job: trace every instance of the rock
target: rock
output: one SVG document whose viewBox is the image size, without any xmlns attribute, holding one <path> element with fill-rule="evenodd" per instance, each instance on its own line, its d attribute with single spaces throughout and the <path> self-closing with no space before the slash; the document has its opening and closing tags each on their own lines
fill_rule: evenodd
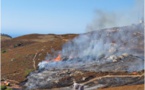
<svg viewBox="0 0 145 90">
<path fill-rule="evenodd" d="M 117 60 L 115 59 L 111 60 L 114 62 L 117 62 Z"/>
<path fill-rule="evenodd" d="M 123 53 L 123 54 L 119 56 L 113 55 L 111 55 L 108 59 L 112 60 L 114 62 L 118 62 L 116 61 L 122 60 L 127 57 L 130 56 L 128 53 Z"/>
<path fill-rule="evenodd" d="M 84 85 L 76 83 L 75 81 L 73 85 L 73 90 L 84 90 Z"/>
<path fill-rule="evenodd" d="M 117 59 L 117 56 L 116 55 L 112 55 L 108 58 L 106 59 L 115 60 Z"/>
<path fill-rule="evenodd" d="M 83 75 L 83 72 L 79 71 L 76 71 L 75 74 L 78 74 Z"/>
<path fill-rule="evenodd" d="M 11 61 L 15 60 L 13 59 L 12 57 Z"/>
<path fill-rule="evenodd" d="M 75 81 L 73 85 L 73 90 L 78 90 L 79 86 Z"/>
<path fill-rule="evenodd" d="M 120 60 L 124 59 L 124 56 L 120 55 L 122 56 L 118 56 L 119 61 Z"/>
<path fill-rule="evenodd" d="M 123 53 L 122 56 L 124 57 L 128 57 L 130 55 L 127 53 Z"/>
<path fill-rule="evenodd" d="M 85 81 L 86 79 L 86 77 L 83 77 L 82 80 Z"/>
<path fill-rule="evenodd" d="M 60 82 L 57 80 L 55 80 L 54 83 L 58 84 Z"/>
</svg>

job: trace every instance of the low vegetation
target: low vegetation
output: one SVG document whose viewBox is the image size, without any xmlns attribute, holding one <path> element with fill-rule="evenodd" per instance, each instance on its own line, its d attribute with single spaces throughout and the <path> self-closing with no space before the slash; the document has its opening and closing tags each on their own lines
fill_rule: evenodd
<svg viewBox="0 0 145 90">
<path fill-rule="evenodd" d="M 26 69 L 25 72 L 25 76 L 29 75 L 33 70 L 34 69 Z"/>
<path fill-rule="evenodd" d="M 1 33 L 1 36 L 5 36 L 11 38 L 13 38 L 11 36 L 7 34 Z"/>
<path fill-rule="evenodd" d="M 7 90 L 14 90 L 11 88 L 6 88 L 8 89 L 4 89 Z"/>
<path fill-rule="evenodd" d="M 14 44 L 13 48 L 14 47 L 15 48 L 23 45 L 21 42 L 20 43 Z"/>
<path fill-rule="evenodd" d="M 2 85 L 1 87 L 0 85 L 1 89 L 1 90 L 5 90 L 7 87 L 4 85 Z"/>
<path fill-rule="evenodd" d="M 2 50 L 2 53 L 6 53 L 6 50 Z"/>
<path fill-rule="evenodd" d="M 6 87 L 8 86 L 2 85 L 0 86 L 1 90 L 13 90 L 13 89 Z"/>
</svg>

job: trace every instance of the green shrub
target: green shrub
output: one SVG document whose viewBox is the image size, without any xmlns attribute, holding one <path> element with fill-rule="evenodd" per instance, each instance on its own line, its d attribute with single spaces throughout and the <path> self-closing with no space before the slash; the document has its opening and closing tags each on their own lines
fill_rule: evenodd
<svg viewBox="0 0 145 90">
<path fill-rule="evenodd" d="M 6 50 L 2 50 L 2 53 L 6 53 Z"/>
<path fill-rule="evenodd" d="M 4 89 L 7 90 L 14 90 L 11 88 L 6 88 L 8 89 Z"/>
<path fill-rule="evenodd" d="M 15 48 L 19 46 L 17 45 L 16 43 L 13 47 Z"/>
<path fill-rule="evenodd" d="M 7 87 L 4 85 L 2 85 L 1 87 L 0 85 L 1 89 L 1 90 L 5 90 Z"/>
<path fill-rule="evenodd" d="M 5 36 L 11 38 L 13 38 L 11 36 L 7 34 L 1 33 L 1 36 Z"/>
<path fill-rule="evenodd" d="M 25 72 L 25 76 L 29 75 L 29 73 L 33 71 L 32 69 L 26 69 Z"/>
<path fill-rule="evenodd" d="M 23 45 L 22 43 L 17 43 L 16 45 L 15 43 L 13 47 L 15 48 Z"/>
</svg>

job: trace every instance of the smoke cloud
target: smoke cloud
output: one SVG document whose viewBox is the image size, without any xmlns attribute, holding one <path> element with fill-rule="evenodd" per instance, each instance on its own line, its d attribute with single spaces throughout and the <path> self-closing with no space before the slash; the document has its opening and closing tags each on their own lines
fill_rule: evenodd
<svg viewBox="0 0 145 90">
<path fill-rule="evenodd" d="M 143 36 L 144 31 L 144 27 L 143 23 L 140 24 L 132 25 L 128 26 L 112 28 L 95 31 L 88 33 L 80 35 L 74 39 L 68 42 L 62 47 L 62 51 L 59 51 L 63 61 L 57 62 L 49 61 L 49 63 L 45 61 L 40 63 L 39 64 L 39 68 L 51 69 L 56 68 L 56 69 L 73 68 L 79 69 L 83 67 L 84 68 L 86 68 L 93 64 L 98 65 L 104 64 L 105 63 L 112 62 L 113 59 L 109 57 L 117 57 L 123 54 L 123 53 L 127 53 L 133 55 L 138 56 L 141 58 L 143 58 L 144 54 L 144 50 L 143 52 L 144 46 L 144 34 Z M 52 59 L 49 60 L 53 60 L 53 56 L 52 55 Z M 51 56 L 49 56 L 50 57 L 51 59 Z M 143 65 L 138 65 L 141 66 Z"/>
<path fill-rule="evenodd" d="M 47 69 L 58 68 L 58 69 L 63 68 L 69 67 L 70 68 L 74 67 L 77 69 L 82 67 L 86 65 L 87 66 L 92 65 L 92 63 L 94 63 L 100 65 L 108 62 L 112 62 L 112 59 L 109 59 L 110 56 L 115 55 L 114 57 L 119 56 L 124 53 L 128 53 L 143 58 L 144 56 L 144 34 L 143 36 L 144 30 L 144 23 L 139 23 L 139 18 L 140 20 L 143 16 L 143 0 L 136 0 L 135 4 L 131 10 L 126 10 L 125 13 L 119 12 L 121 13 L 114 13 L 106 12 L 99 10 L 96 11 L 96 15 L 97 15 L 94 20 L 90 26 L 88 26 L 88 31 L 92 31 L 92 32 L 84 34 L 82 34 L 72 40 L 68 42 L 62 47 L 62 51 L 59 51 L 59 53 L 63 59 L 63 61 L 61 62 L 55 62 L 51 61 L 58 55 L 53 56 L 49 55 L 46 59 L 50 62 L 49 63 L 45 61 L 44 62 L 40 62 L 38 66 L 39 66 L 40 69 L 43 68 Z M 120 26 L 121 27 L 116 27 L 116 26 Z M 105 28 L 107 29 L 102 29 Z"/>
<path fill-rule="evenodd" d="M 125 26 L 133 24 L 137 24 L 139 21 L 144 19 L 144 0 L 135 0 L 135 2 L 133 3 L 135 3 L 131 9 L 122 11 L 112 12 L 105 11 L 101 10 L 96 10 L 94 20 L 93 18 L 92 24 L 91 22 L 88 26 L 87 24 L 86 31 L 88 32 L 102 29 L 107 28 L 116 27 Z"/>
</svg>

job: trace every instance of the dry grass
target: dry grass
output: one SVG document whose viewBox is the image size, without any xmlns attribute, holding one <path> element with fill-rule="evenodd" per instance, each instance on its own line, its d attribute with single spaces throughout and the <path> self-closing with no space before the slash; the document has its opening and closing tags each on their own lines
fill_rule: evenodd
<svg viewBox="0 0 145 90">
<path fill-rule="evenodd" d="M 3 41 L 12 39 L 12 38 L 5 36 L 1 36 L 1 40 Z"/>
<path fill-rule="evenodd" d="M 63 39 L 68 39 L 68 40 L 72 39 L 78 35 L 71 34 L 73 35 L 50 35 L 34 34 L 30 34 L 32 35 L 27 35 L 19 37 L 4 41 L 2 41 L 2 45 L 1 46 L 2 50 L 3 50 L 7 51 L 1 54 L 2 57 L 1 60 L 1 72 L 2 78 L 5 78 L 18 81 L 20 82 L 24 80 L 25 80 L 26 76 L 26 72 L 24 72 L 28 70 L 33 70 L 37 68 L 37 64 L 43 60 L 44 60 L 47 54 L 48 53 L 52 54 L 52 52 L 51 50 L 53 49 L 57 51 L 57 50 L 61 50 L 62 45 L 67 41 Z M 37 53 L 38 53 L 36 56 L 35 55 Z M 16 48 L 15 46 L 16 44 Z M 35 56 L 35 58 L 33 57 Z M 35 67 L 34 65 L 35 63 Z"/>
</svg>

